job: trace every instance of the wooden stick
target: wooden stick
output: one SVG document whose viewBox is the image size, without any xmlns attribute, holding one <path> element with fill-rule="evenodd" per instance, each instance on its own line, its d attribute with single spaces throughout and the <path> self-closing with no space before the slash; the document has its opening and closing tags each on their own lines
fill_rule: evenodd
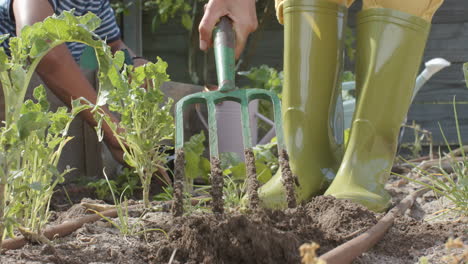
<svg viewBox="0 0 468 264">
<path fill-rule="evenodd" d="M 395 219 L 403 214 L 406 210 L 412 206 L 417 197 L 419 197 L 431 189 L 425 188 L 414 192 L 405 198 L 395 207 L 388 212 L 383 218 L 378 221 L 378 223 L 366 232 L 328 252 L 321 256 L 320 259 L 325 261 L 328 264 L 344 264 L 351 263 L 356 258 L 368 250 L 381 240 L 388 230 L 393 224 Z"/>
</svg>

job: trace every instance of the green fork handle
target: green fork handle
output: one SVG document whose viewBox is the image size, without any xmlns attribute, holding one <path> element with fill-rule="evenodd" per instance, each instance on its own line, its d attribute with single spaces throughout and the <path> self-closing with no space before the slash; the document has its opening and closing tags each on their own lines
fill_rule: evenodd
<svg viewBox="0 0 468 264">
<path fill-rule="evenodd" d="M 220 20 L 215 29 L 213 34 L 214 36 L 214 50 L 217 73 L 218 81 L 219 91 L 224 92 L 232 91 L 236 89 L 235 82 L 235 33 L 233 29 L 232 22 L 230 18 L 224 15 Z"/>
</svg>

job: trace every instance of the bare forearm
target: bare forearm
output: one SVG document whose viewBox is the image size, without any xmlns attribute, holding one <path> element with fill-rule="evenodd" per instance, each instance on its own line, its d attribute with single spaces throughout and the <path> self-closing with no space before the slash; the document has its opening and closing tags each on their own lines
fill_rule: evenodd
<svg viewBox="0 0 468 264">
<path fill-rule="evenodd" d="M 92 104 L 96 103 L 97 97 L 97 92 L 82 73 L 79 67 L 76 63 L 65 45 L 60 45 L 48 53 L 42 60 L 38 66 L 37 72 L 47 86 L 61 101 L 70 106 L 72 100 L 82 97 L 88 99 Z M 97 124 L 96 123 L 90 112 L 86 111 L 82 115 L 86 122 L 93 126 Z"/>
</svg>

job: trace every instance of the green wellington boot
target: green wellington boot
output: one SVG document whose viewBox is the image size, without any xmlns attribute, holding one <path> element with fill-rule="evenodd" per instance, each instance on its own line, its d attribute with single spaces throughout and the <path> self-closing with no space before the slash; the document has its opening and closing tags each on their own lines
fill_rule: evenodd
<svg viewBox="0 0 468 264">
<path fill-rule="evenodd" d="M 353 119 L 350 137 L 341 166 L 335 179 L 325 194 L 334 196 L 340 199 L 348 199 L 361 204 L 374 211 L 381 211 L 387 208 L 391 197 L 384 189 L 384 185 L 390 173 L 397 147 L 397 139 L 401 125 L 408 111 L 415 81 L 422 57 L 430 27 L 430 23 L 418 17 L 390 9 L 375 8 L 362 11 L 358 16 L 357 31 L 357 58 L 356 62 L 357 106 Z"/>
<path fill-rule="evenodd" d="M 299 185 L 296 190 L 298 202 L 324 191 L 336 174 L 343 154 L 343 145 L 337 144 L 336 139 L 343 136 L 333 134 L 333 122 L 329 122 L 334 115 L 337 96 L 340 91 L 343 51 L 343 37 L 347 8 L 324 0 L 286 0 L 283 5 L 284 27 L 284 87 L 282 97 L 282 111 L 285 140 L 290 159 L 290 164 L 292 171 L 298 178 Z M 278 208 L 286 206 L 285 190 L 281 182 L 281 175 L 279 171 L 272 179 L 259 189 L 259 195 L 263 206 L 271 208 Z"/>
</svg>

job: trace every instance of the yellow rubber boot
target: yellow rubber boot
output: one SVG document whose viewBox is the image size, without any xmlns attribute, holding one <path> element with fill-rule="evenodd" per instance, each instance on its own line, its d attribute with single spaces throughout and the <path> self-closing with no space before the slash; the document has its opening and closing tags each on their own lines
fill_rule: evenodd
<svg viewBox="0 0 468 264">
<path fill-rule="evenodd" d="M 415 81 L 422 57 L 430 26 L 430 22 L 420 17 L 401 12 L 396 10 L 383 8 L 371 8 L 358 13 L 357 32 L 356 86 L 358 91 L 357 106 L 353 119 L 350 137 L 341 166 L 335 179 L 325 194 L 334 196 L 341 199 L 348 199 L 361 204 L 374 211 L 381 211 L 387 208 L 391 197 L 384 189 L 384 185 L 390 173 L 397 147 L 397 140 L 401 124 L 408 111 Z"/>
<path fill-rule="evenodd" d="M 284 85 L 282 97 L 282 105 L 283 125 L 286 145 L 289 153 L 292 172 L 298 177 L 299 186 L 296 190 L 298 203 L 319 193 L 323 193 L 335 176 L 343 154 L 343 146 L 336 143 L 333 133 L 333 122 L 329 122 L 334 115 L 336 101 L 336 97 L 340 91 L 342 62 L 343 56 L 343 36 L 347 10 L 346 6 L 323 0 L 287 0 L 282 3 L 285 30 L 284 35 L 285 46 L 284 53 Z M 286 206 L 285 192 L 281 180 L 281 175 L 279 171 L 272 179 L 259 189 L 259 195 L 263 206 L 271 208 L 280 208 Z"/>
</svg>

